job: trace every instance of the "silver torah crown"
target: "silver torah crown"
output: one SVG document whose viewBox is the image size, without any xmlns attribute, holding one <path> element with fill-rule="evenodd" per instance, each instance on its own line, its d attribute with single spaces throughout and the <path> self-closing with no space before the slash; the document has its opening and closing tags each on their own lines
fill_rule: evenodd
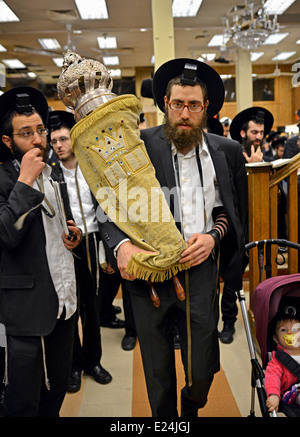
<svg viewBox="0 0 300 437">
<path fill-rule="evenodd" d="M 116 97 L 116 94 L 112 93 L 113 81 L 108 71 L 105 66 L 96 60 L 83 58 L 75 52 L 68 50 L 64 55 L 64 60 L 61 74 L 58 80 L 57 86 L 58 96 L 67 107 L 74 111 L 74 117 L 77 122 L 97 108 L 111 99 Z"/>
</svg>

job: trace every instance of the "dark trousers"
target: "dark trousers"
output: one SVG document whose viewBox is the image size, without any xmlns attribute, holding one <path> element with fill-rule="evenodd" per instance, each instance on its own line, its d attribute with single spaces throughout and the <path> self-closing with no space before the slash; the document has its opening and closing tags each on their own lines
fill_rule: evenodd
<svg viewBox="0 0 300 437">
<path fill-rule="evenodd" d="M 99 291 L 98 300 L 100 319 L 101 322 L 107 322 L 114 318 L 115 315 L 113 305 L 113 301 L 118 292 L 120 285 L 122 286 L 123 308 L 124 312 L 125 326 L 125 331 L 126 335 L 135 337 L 136 333 L 135 324 L 132 309 L 131 299 L 130 294 L 126 286 L 126 282 L 121 276 L 118 271 L 113 274 L 107 274 L 102 272 L 100 283 L 100 287 Z"/>
<path fill-rule="evenodd" d="M 82 343 L 79 336 L 78 323 L 76 325 L 74 339 L 74 350 L 72 370 L 83 370 L 90 371 L 94 367 L 99 364 L 102 354 L 99 315 L 97 305 L 97 295 L 99 283 L 97 277 L 97 267 L 98 259 L 96 253 L 96 249 L 94 235 L 96 236 L 96 245 L 99 241 L 99 234 L 89 234 L 89 248 L 91 259 L 92 272 L 89 269 L 85 240 L 85 236 L 76 251 L 75 265 L 76 271 L 76 276 L 78 288 L 78 308 L 77 319 L 81 317 L 82 333 Z"/>
<path fill-rule="evenodd" d="M 58 319 L 55 327 L 49 335 L 44 337 L 46 366 L 47 374 L 50 385 L 50 391 L 46 386 L 45 382 L 44 361 L 41 337 L 31 337 L 7 335 L 8 373 L 8 383 L 5 402 L 5 416 L 10 417 L 58 417 L 60 409 L 66 393 L 72 360 L 74 329 L 75 315 L 67 320 L 63 318 Z"/>
<path fill-rule="evenodd" d="M 231 289 L 226 288 L 226 284 L 224 282 L 224 286 L 222 294 L 221 303 L 222 320 L 226 323 L 232 323 L 234 324 L 237 318 L 238 311 L 237 302 L 236 304 L 237 298 L 236 293 L 230 290 Z"/>
<path fill-rule="evenodd" d="M 154 307 L 150 298 L 148 286 L 142 281 L 126 282 L 131 292 L 132 304 L 141 351 L 149 399 L 153 417 L 174 417 L 178 416 L 177 407 L 177 398 L 176 375 L 174 345 L 174 321 L 176 321 L 180 337 L 182 359 L 187 380 L 187 338 L 186 301 L 182 302 L 177 299 L 172 280 L 161 283 L 155 283 L 154 286 L 160 297 L 161 303 L 159 308 Z M 185 384 L 181 392 L 182 416 L 196 415 L 198 408 L 205 406 L 207 399 L 207 395 L 215 373 L 219 370 L 219 350 L 217 326 L 219 313 L 218 302 L 218 287 L 216 287 L 216 262 L 210 257 L 204 263 L 189 270 L 189 284 L 191 325 L 192 359 L 192 385 Z M 177 275 L 185 289 L 185 271 Z"/>
</svg>

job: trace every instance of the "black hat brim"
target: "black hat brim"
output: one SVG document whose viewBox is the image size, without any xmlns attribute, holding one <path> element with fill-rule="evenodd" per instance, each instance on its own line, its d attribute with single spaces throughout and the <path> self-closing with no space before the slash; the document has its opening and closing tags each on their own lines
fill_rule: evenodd
<svg viewBox="0 0 300 437">
<path fill-rule="evenodd" d="M 26 86 L 19 86 L 11 89 L 3 93 L 0 97 L 0 161 L 4 160 L 11 154 L 6 152 L 8 150 L 5 144 L 1 141 L 2 134 L 1 130 L 2 124 L 7 113 L 15 109 L 16 109 L 16 98 L 17 94 L 28 94 L 29 96 L 31 106 L 34 107 L 38 114 L 41 116 L 44 126 L 47 126 L 49 109 L 48 108 L 48 103 L 44 95 L 40 91 L 35 88 Z"/>
<path fill-rule="evenodd" d="M 211 133 L 221 136 L 223 136 L 224 131 L 222 123 L 216 118 L 214 117 L 212 118 L 208 118 L 206 123 L 207 123 L 208 132 Z"/>
<path fill-rule="evenodd" d="M 242 139 L 240 132 L 244 124 L 248 121 L 252 120 L 257 114 L 260 111 L 264 113 L 264 136 L 266 137 L 270 132 L 273 125 L 274 120 L 273 116 L 271 112 L 265 108 L 255 106 L 257 107 L 251 107 L 244 110 L 237 114 L 232 121 L 230 128 L 230 134 L 231 138 L 241 143 Z"/>
<path fill-rule="evenodd" d="M 70 112 L 63 110 L 57 110 L 49 112 L 48 124 L 47 126 L 49 130 L 54 126 L 56 125 L 55 120 L 59 119 L 59 122 L 62 122 L 67 125 L 71 129 L 76 123 L 75 119 L 74 118 L 74 114 Z"/>
<path fill-rule="evenodd" d="M 220 111 L 223 105 L 225 93 L 223 81 L 220 76 L 213 68 L 206 64 L 197 60 L 186 58 L 179 58 L 168 61 L 159 67 L 155 73 L 153 79 L 153 95 L 156 102 L 161 111 L 164 112 L 164 97 L 166 94 L 167 85 L 171 79 L 181 76 L 184 70 L 185 64 L 193 64 L 197 66 L 197 76 L 201 81 L 205 83 L 208 91 L 209 104 L 207 110 L 208 117 L 213 117 Z"/>
</svg>

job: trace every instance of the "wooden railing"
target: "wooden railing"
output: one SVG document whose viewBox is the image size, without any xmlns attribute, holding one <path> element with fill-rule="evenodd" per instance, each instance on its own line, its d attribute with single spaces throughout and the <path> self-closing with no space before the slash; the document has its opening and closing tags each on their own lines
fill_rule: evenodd
<svg viewBox="0 0 300 437">
<path fill-rule="evenodd" d="M 287 163 L 282 166 L 274 169 L 272 163 L 260 163 L 257 165 L 246 165 L 248 174 L 249 216 L 249 242 L 260 240 L 273 239 L 278 238 L 277 232 L 278 216 L 278 183 L 283 180 L 287 180 L 287 239 L 294 242 L 298 243 L 298 202 L 297 171 L 300 166 L 300 153 L 295 156 Z M 259 283 L 261 279 L 265 280 L 265 273 L 260 277 L 257 248 L 254 248 L 249 251 L 249 287 L 250 297 L 249 308 L 252 309 L 252 292 Z M 288 274 L 298 272 L 298 251 L 288 247 Z M 272 246 L 271 260 L 272 276 L 276 276 L 278 272 L 278 265 L 276 264 L 277 246 Z"/>
</svg>

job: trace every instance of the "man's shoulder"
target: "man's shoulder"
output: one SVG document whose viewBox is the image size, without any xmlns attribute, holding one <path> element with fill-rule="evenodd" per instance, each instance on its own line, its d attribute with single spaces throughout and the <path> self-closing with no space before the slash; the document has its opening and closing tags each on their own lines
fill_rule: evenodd
<svg viewBox="0 0 300 437">
<path fill-rule="evenodd" d="M 209 145 L 216 148 L 220 150 L 224 150 L 226 152 L 230 152 L 233 150 L 241 150 L 241 144 L 235 140 L 215 134 L 208 133 L 206 134 L 206 138 L 207 140 Z"/>
<path fill-rule="evenodd" d="M 151 127 L 143 130 L 141 130 L 141 138 L 144 140 L 155 137 L 160 136 L 162 136 L 163 132 L 163 127 L 162 125 L 158 125 L 158 126 Z"/>
</svg>

